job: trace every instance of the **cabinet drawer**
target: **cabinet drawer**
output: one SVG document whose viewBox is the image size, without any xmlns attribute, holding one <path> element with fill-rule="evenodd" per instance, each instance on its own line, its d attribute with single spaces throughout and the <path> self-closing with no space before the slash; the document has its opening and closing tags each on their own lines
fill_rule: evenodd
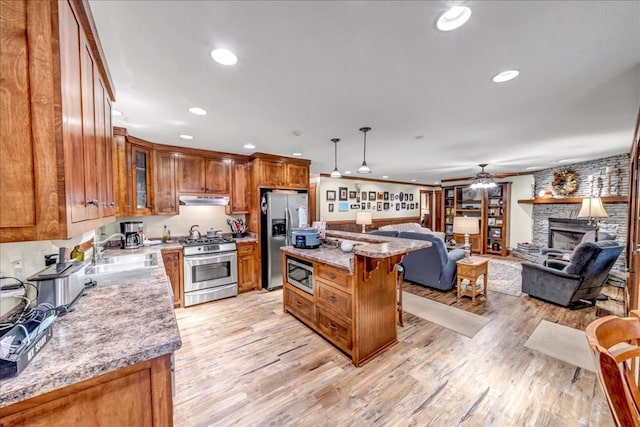
<svg viewBox="0 0 640 427">
<path fill-rule="evenodd" d="M 349 293 L 351 293 L 351 276 L 348 271 L 334 267 L 324 264 L 318 264 L 317 273 L 318 279 L 323 279 L 328 282 L 335 286 L 337 286 Z"/>
<path fill-rule="evenodd" d="M 317 328 L 331 341 L 336 345 L 344 350 L 351 352 L 352 348 L 352 336 L 351 323 L 341 319 L 329 311 L 324 310 L 320 308 L 317 312 Z"/>
<path fill-rule="evenodd" d="M 344 291 L 330 285 L 320 280 L 317 280 L 317 300 L 318 304 L 330 309 L 342 315 L 348 319 L 351 319 L 352 313 L 352 299 L 350 295 Z"/>
<path fill-rule="evenodd" d="M 300 319 L 312 324 L 314 319 L 314 305 L 313 300 L 308 299 L 300 295 L 295 291 L 287 287 L 285 289 L 285 303 L 286 309 Z"/>
<path fill-rule="evenodd" d="M 237 244 L 237 254 L 239 255 L 252 253 L 254 250 L 254 244 L 248 244 L 244 243 L 246 244 Z"/>
</svg>

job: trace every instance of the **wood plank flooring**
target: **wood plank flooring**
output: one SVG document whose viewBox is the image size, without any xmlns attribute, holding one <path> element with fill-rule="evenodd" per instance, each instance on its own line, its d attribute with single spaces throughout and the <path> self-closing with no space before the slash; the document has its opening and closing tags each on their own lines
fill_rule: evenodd
<svg viewBox="0 0 640 427">
<path fill-rule="evenodd" d="M 487 298 L 456 300 L 455 292 L 442 293 L 407 283 L 404 290 L 492 319 L 472 340 L 405 312 L 405 326 L 398 329 L 399 343 L 362 368 L 354 368 L 348 358 L 293 317 L 282 312 L 282 291 L 248 293 L 232 298 L 176 311 L 183 342 L 182 348 L 176 352 L 176 389 L 174 419 L 176 426 L 290 426 L 613 426 L 612 420 L 595 374 L 525 348 L 524 343 L 542 319 L 581 329 L 596 318 L 596 308 L 573 311 L 524 296 L 514 297 L 490 291 Z"/>
</svg>

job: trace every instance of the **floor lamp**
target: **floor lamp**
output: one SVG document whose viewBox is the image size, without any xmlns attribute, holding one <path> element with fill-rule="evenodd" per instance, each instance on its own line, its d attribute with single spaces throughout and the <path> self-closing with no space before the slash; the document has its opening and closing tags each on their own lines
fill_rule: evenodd
<svg viewBox="0 0 640 427">
<path fill-rule="evenodd" d="M 471 263 L 470 254 L 470 247 L 469 234 L 477 234 L 480 232 L 479 227 L 479 218 L 469 217 L 463 216 L 465 217 L 454 217 L 453 226 L 453 232 L 457 234 L 464 234 L 464 244 L 465 258 L 460 261 L 467 263 Z"/>
<path fill-rule="evenodd" d="M 605 218 L 609 216 L 604 209 L 601 198 L 599 197 L 588 197 L 583 199 L 581 208 L 577 216 L 579 218 L 588 218 L 590 223 L 593 223 L 595 226 L 595 241 L 598 242 L 599 222 L 599 218 Z"/>
</svg>

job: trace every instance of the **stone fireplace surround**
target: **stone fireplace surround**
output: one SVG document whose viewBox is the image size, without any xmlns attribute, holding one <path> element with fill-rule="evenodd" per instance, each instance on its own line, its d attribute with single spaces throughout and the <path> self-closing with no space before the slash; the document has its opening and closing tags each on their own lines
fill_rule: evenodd
<svg viewBox="0 0 640 427">
<path fill-rule="evenodd" d="M 569 169 L 574 171 L 579 184 L 577 191 L 569 197 L 585 197 L 589 195 L 589 188 L 588 179 L 589 175 L 597 177 L 603 175 L 606 167 L 612 167 L 616 169 L 619 178 L 618 183 L 618 194 L 624 196 L 629 194 L 629 154 L 619 155 L 580 163 L 566 164 L 556 167 L 542 170 L 534 173 L 535 184 L 534 191 L 536 195 L 542 190 L 549 189 L 554 172 L 559 169 Z M 577 203 L 550 203 L 548 204 L 534 204 L 532 210 L 532 243 L 544 247 L 549 246 L 550 231 L 549 226 L 550 219 L 571 220 L 567 222 L 578 224 L 577 220 L 587 222 L 589 221 L 576 218 L 581 206 Z M 604 208 L 609 216 L 599 221 L 600 230 L 614 235 L 617 242 L 622 245 L 626 245 L 627 231 L 628 203 L 604 203 Z M 611 275 L 624 281 L 626 264 L 626 252 L 623 252 L 614 266 Z M 601 195 L 607 197 L 606 193 Z"/>
</svg>

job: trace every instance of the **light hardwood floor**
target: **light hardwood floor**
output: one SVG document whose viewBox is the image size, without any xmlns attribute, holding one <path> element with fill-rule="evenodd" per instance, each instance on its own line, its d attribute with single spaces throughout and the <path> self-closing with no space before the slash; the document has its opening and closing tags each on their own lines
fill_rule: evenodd
<svg viewBox="0 0 640 427">
<path fill-rule="evenodd" d="M 407 283 L 404 290 L 490 318 L 490 322 L 472 339 L 405 313 L 405 326 L 398 329 L 399 343 L 363 367 L 355 368 L 343 354 L 290 315 L 282 313 L 282 291 L 248 293 L 232 298 L 176 311 L 183 342 L 182 348 L 176 352 L 176 388 L 174 419 L 176 426 L 255 425 L 341 426 L 613 426 L 611 418 L 595 374 L 525 348 L 525 342 L 542 319 L 581 329 L 596 318 L 594 308 L 572 311 L 524 296 L 515 297 L 489 291 L 488 299 L 480 298 L 473 304 L 469 297 L 456 301 L 455 292 L 442 293 Z"/>
</svg>

